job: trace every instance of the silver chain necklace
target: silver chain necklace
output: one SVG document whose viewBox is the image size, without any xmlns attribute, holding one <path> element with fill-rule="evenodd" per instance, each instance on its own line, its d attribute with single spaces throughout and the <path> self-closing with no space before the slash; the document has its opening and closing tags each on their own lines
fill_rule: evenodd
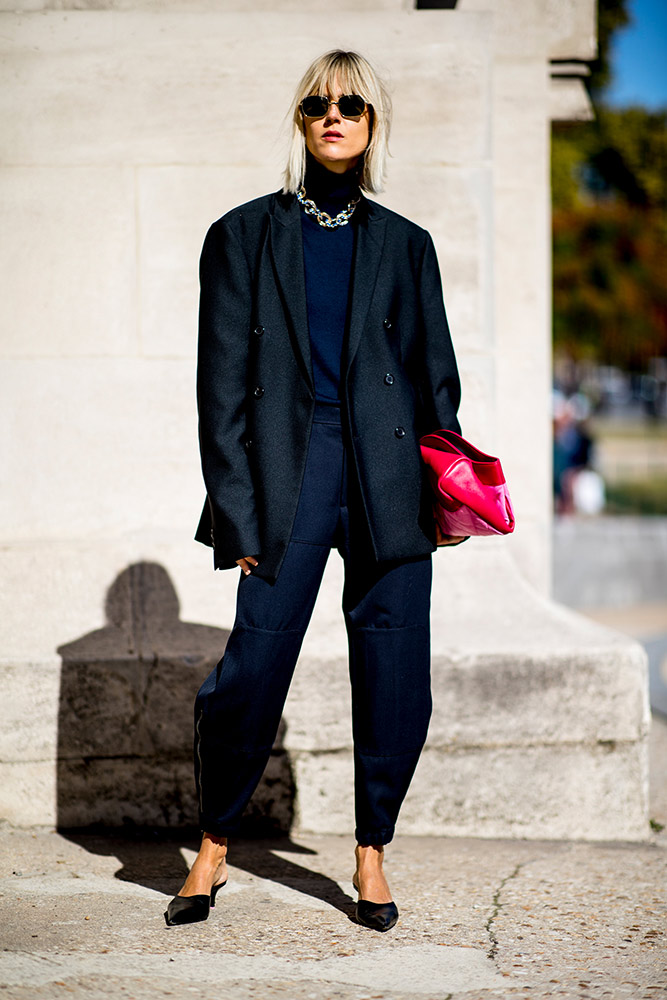
<svg viewBox="0 0 667 1000">
<path fill-rule="evenodd" d="M 319 224 L 326 228 L 334 228 L 348 224 L 361 197 L 358 197 L 350 201 L 346 208 L 333 217 L 317 207 L 314 201 L 306 197 L 306 191 L 305 186 L 301 186 L 296 195 L 306 214 L 314 216 Z"/>
</svg>

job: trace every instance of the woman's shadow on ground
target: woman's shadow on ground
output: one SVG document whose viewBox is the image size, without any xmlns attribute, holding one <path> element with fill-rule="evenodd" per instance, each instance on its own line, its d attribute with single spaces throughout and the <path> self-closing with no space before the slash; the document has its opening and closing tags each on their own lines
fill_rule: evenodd
<svg viewBox="0 0 667 1000">
<path fill-rule="evenodd" d="M 188 872 L 181 848 L 198 849 L 197 808 L 192 770 L 193 720 L 192 707 L 197 688 L 220 659 L 229 634 L 227 630 L 180 620 L 178 596 L 167 571 L 160 564 L 141 562 L 125 568 L 109 587 L 105 604 L 106 625 L 58 648 L 62 661 L 58 730 L 57 793 L 59 832 L 91 853 L 118 858 L 122 866 L 114 877 L 171 894 L 177 892 Z M 246 812 L 240 838 L 234 840 L 230 863 L 256 876 L 296 889 L 350 914 L 355 904 L 333 880 L 274 853 L 316 854 L 288 838 L 294 816 L 295 784 L 289 757 L 283 743 L 286 727 L 283 719 L 265 775 Z"/>
</svg>

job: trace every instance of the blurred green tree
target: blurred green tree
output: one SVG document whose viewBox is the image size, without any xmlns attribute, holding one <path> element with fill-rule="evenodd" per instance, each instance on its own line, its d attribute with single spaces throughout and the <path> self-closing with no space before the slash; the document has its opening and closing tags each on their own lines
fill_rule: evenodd
<svg viewBox="0 0 667 1000">
<path fill-rule="evenodd" d="M 645 371 L 649 358 L 667 354 L 667 111 L 652 112 L 642 107 L 615 109 L 604 103 L 604 91 L 610 80 L 609 47 L 613 32 L 628 22 L 627 0 L 599 0 L 599 56 L 591 68 L 591 93 L 597 118 L 591 122 L 572 124 L 555 123 L 552 129 L 552 162 L 554 347 L 563 349 L 576 360 L 587 358 L 633 371 Z"/>
<path fill-rule="evenodd" d="M 604 99 L 604 91 L 611 82 L 612 76 L 610 57 L 610 52 L 613 35 L 621 28 L 631 23 L 632 19 L 628 11 L 628 0 L 598 0 L 597 9 L 597 30 L 598 52 L 597 59 L 591 62 L 590 91 L 594 100 Z"/>
</svg>

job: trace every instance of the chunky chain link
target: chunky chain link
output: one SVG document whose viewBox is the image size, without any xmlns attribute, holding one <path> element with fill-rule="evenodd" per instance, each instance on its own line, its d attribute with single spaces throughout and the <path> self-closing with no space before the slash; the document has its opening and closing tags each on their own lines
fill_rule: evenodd
<svg viewBox="0 0 667 1000">
<path fill-rule="evenodd" d="M 351 217 L 354 212 L 356 207 L 360 200 L 360 197 L 350 201 L 346 208 L 333 217 L 327 213 L 318 208 L 314 201 L 306 197 L 306 191 L 305 186 L 302 186 L 297 193 L 297 199 L 304 209 L 306 214 L 314 216 L 319 224 L 326 228 L 334 228 L 348 224 Z"/>
</svg>

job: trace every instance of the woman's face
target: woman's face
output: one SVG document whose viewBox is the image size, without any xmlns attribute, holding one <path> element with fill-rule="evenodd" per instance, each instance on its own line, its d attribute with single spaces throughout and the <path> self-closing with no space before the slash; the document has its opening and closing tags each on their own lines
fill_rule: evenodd
<svg viewBox="0 0 667 1000">
<path fill-rule="evenodd" d="M 367 105 L 361 116 L 352 118 L 343 117 L 338 110 L 338 105 L 330 103 L 327 113 L 323 117 L 317 118 L 303 117 L 305 136 L 307 148 L 320 164 L 335 173 L 343 173 L 355 166 L 369 144 L 369 110 Z M 336 80 L 333 93 L 327 92 L 328 99 L 336 101 L 343 93 Z"/>
</svg>

